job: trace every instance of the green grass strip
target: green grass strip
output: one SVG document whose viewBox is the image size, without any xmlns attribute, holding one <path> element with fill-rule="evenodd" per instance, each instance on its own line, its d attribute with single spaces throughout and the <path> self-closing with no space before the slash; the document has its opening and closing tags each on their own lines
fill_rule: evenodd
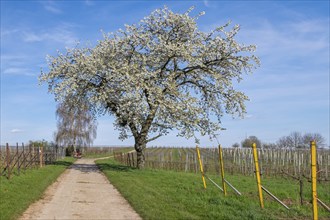
<svg viewBox="0 0 330 220">
<path fill-rule="evenodd" d="M 238 196 L 230 189 L 228 189 L 228 196 L 225 198 L 221 191 L 208 181 L 206 190 L 203 189 L 201 178 L 198 174 L 149 169 L 139 170 L 120 165 L 112 159 L 96 161 L 98 165 L 112 183 L 128 201 L 143 219 L 304 219 L 312 217 L 312 211 L 309 194 L 310 188 L 308 183 L 305 184 L 305 197 L 306 203 L 303 207 L 299 205 L 299 186 L 296 181 L 288 180 L 281 178 L 268 178 L 262 179 L 264 186 L 288 205 L 291 210 L 287 210 L 264 193 L 265 203 L 265 209 L 259 208 L 257 188 L 255 180 L 253 176 L 232 175 L 227 175 L 227 179 L 239 190 L 242 192 L 243 196 Z M 329 202 L 329 196 L 328 185 L 325 183 L 318 186 L 319 196 Z M 320 219 L 326 219 L 329 213 L 319 208 Z M 220 185 L 221 181 L 219 176 L 209 176 Z"/>
<path fill-rule="evenodd" d="M 29 169 L 24 172 L 21 172 L 20 176 L 13 175 L 9 181 L 6 177 L 0 176 L 0 220 L 8 220 L 17 219 L 28 207 L 32 203 L 40 199 L 42 195 L 46 188 L 54 182 L 64 170 L 74 162 L 74 158 L 66 158 L 56 162 L 52 165 L 47 165 L 42 168 L 34 169 Z"/>
<path fill-rule="evenodd" d="M 117 147 L 113 149 L 113 151 L 96 152 L 85 150 L 87 151 L 83 153 L 82 157 L 85 158 L 99 158 L 113 156 L 113 152 L 117 153 L 121 152 L 122 153 L 126 153 L 131 151 L 135 149 L 132 147 L 126 147 L 120 148 L 122 147 Z"/>
</svg>

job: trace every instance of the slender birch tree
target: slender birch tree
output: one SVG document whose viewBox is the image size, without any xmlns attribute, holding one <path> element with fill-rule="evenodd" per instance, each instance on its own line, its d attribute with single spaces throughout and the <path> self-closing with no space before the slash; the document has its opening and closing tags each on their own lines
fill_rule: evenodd
<svg viewBox="0 0 330 220">
<path fill-rule="evenodd" d="M 239 44 L 234 38 L 241 28 L 237 25 L 232 27 L 229 23 L 219 27 L 207 33 L 199 30 L 197 26 L 197 21 L 203 13 L 196 16 L 191 16 L 193 7 L 183 14 L 173 12 L 166 7 L 156 10 L 136 24 L 130 25 L 125 25 L 125 30 L 119 30 L 115 33 L 105 34 L 103 39 L 93 48 L 82 48 L 68 49 L 64 55 L 60 53 L 54 57 L 49 57 L 49 72 L 41 72 L 40 81 L 48 83 L 50 92 L 55 94 L 56 100 L 61 100 L 68 96 L 86 97 L 95 114 L 108 114 L 115 117 L 115 127 L 120 130 L 120 139 L 125 139 L 131 134 L 134 138 L 138 161 L 138 167 L 142 168 L 144 164 L 143 152 L 147 143 L 167 134 L 172 128 L 179 131 L 178 135 L 188 138 L 195 137 L 196 133 L 213 136 L 221 127 L 221 117 L 226 113 L 242 117 L 246 111 L 244 102 L 249 99 L 243 92 L 235 90 L 232 82 L 241 80 L 244 73 L 249 73 L 259 65 L 259 59 L 253 54 L 256 46 Z"/>
<path fill-rule="evenodd" d="M 75 151 L 77 146 L 87 146 L 93 143 L 93 141 L 96 137 L 97 127 L 97 123 L 91 111 L 89 105 L 87 101 L 83 99 L 78 99 L 71 96 L 67 96 L 66 99 L 58 104 L 56 112 L 57 122 L 57 131 L 54 136 L 55 136 L 55 142 L 60 145 L 73 146 Z"/>
</svg>

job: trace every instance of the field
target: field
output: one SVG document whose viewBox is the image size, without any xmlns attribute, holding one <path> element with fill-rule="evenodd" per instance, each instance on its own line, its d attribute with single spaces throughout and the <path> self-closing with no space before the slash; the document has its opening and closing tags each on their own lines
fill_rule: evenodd
<svg viewBox="0 0 330 220">
<path fill-rule="evenodd" d="M 15 219 L 20 216 L 29 205 L 40 198 L 46 188 L 55 181 L 60 174 L 69 166 L 74 162 L 74 158 L 65 158 L 65 159 L 56 161 L 52 165 L 48 165 L 41 168 L 35 169 L 29 169 L 25 171 L 22 171 L 21 175 L 15 176 L 8 180 L 5 176 L 0 176 L 1 187 L 0 188 L 0 220 L 6 220 Z"/>
<path fill-rule="evenodd" d="M 257 191 L 255 180 L 253 176 L 233 175 L 227 175 L 228 180 L 241 191 L 242 196 L 236 195 L 232 190 L 228 189 L 228 194 L 225 198 L 221 191 L 208 181 L 206 191 L 203 187 L 200 174 L 151 169 L 139 170 L 120 164 L 112 159 L 96 161 L 99 166 L 113 184 L 144 219 L 304 219 L 312 217 L 312 207 L 310 203 L 311 198 L 310 193 L 310 183 L 304 184 L 304 195 L 305 201 L 303 207 L 299 203 L 299 197 L 297 181 L 282 178 L 272 177 L 267 177 L 262 179 L 264 186 L 288 205 L 291 210 L 287 210 L 265 194 L 265 208 L 261 209 L 258 202 Z M 328 183 L 319 183 L 318 188 L 319 197 L 329 204 L 330 202 Z M 325 211 L 321 206 L 319 210 L 320 219 L 327 219 L 330 217 L 329 212 Z M 209 175 L 214 180 L 220 184 L 220 177 L 216 175 Z"/>
<path fill-rule="evenodd" d="M 131 169 L 123 166 L 118 170 L 115 165 L 107 165 L 103 164 L 103 168 L 113 183 L 113 177 L 121 170 L 126 170 L 123 175 L 131 179 L 124 185 L 125 179 L 118 174 L 118 188 L 122 187 L 122 192 L 127 194 L 128 198 L 135 198 L 131 191 L 138 193 L 140 186 L 135 187 L 130 182 L 143 182 L 142 187 L 147 195 L 152 187 L 158 190 L 153 196 L 155 204 L 164 199 L 161 194 L 171 197 L 166 199 L 176 199 L 183 196 L 182 200 L 201 203 L 200 207 L 191 203 L 197 210 L 202 209 L 204 214 L 192 210 L 187 216 L 176 213 L 172 215 L 180 218 L 225 218 L 233 219 L 236 214 L 241 218 L 246 219 L 263 218 L 267 219 L 290 218 L 296 218 L 300 219 L 312 217 L 311 199 L 310 164 L 310 151 L 306 149 L 293 150 L 287 149 L 258 149 L 260 167 L 262 175 L 261 184 L 291 209 L 287 210 L 264 192 L 265 204 L 267 214 L 263 216 L 264 210 L 259 209 L 259 202 L 258 193 L 254 170 L 254 163 L 251 149 L 229 148 L 223 148 L 223 160 L 226 179 L 243 194 L 239 197 L 230 189 L 232 195 L 224 199 L 220 190 L 211 181 L 222 187 L 219 169 L 219 156 L 217 148 L 201 148 L 201 158 L 207 182 L 207 189 L 201 195 L 200 191 L 203 187 L 202 180 L 195 148 L 179 148 L 154 147 L 145 149 L 146 170 L 141 171 L 134 169 L 136 157 L 135 153 L 125 154 L 114 154 L 116 162 L 133 168 Z M 319 150 L 317 155 L 318 181 L 317 185 L 318 197 L 326 204 L 330 205 L 329 175 L 330 167 L 330 150 Z M 330 218 L 329 212 L 319 205 L 319 209 L 322 218 Z M 233 210 L 221 214 L 209 214 L 215 209 L 222 213 L 224 209 Z M 155 218 L 148 214 L 150 210 L 141 209 L 146 218 Z M 216 208 L 211 204 L 213 200 L 220 206 Z M 166 212 L 177 212 L 168 206 L 169 210 L 162 210 Z M 159 189 L 159 184 L 170 188 Z M 145 178 L 137 176 L 140 171 L 142 176 L 146 175 Z M 153 174 L 155 181 L 148 176 Z M 155 216 L 160 215 L 156 210 Z M 171 190 L 178 193 L 171 194 Z M 214 194 L 220 197 L 213 198 Z M 182 203 L 179 199 L 176 203 Z M 204 212 L 209 213 L 207 217 Z M 144 195 L 140 191 L 140 196 Z"/>
<path fill-rule="evenodd" d="M 265 209 L 260 209 L 251 149 L 224 148 L 225 178 L 241 192 L 241 197 L 227 186 L 228 195 L 226 197 L 207 177 L 206 181 L 207 189 L 203 188 L 202 180 L 195 148 L 173 148 L 157 147 L 147 148 L 145 154 L 146 168 L 142 170 L 136 169 L 136 153 L 127 153 L 133 151 L 133 147 L 104 147 L 83 149 L 83 157 L 92 158 L 100 158 L 110 156 L 115 156 L 108 159 L 96 161 L 98 165 L 112 183 L 130 203 L 143 219 L 281 219 L 311 219 L 312 215 L 309 151 L 305 150 L 258 149 L 262 174 L 261 184 L 287 205 L 291 210 L 287 210 L 264 192 Z M 44 190 L 74 161 L 73 157 L 58 161 L 53 164 L 42 167 L 38 165 L 40 161 L 36 160 L 36 165 L 18 172 L 13 172 L 11 179 L 1 175 L 0 204 L 1 215 L 0 219 L 15 219 L 26 209 L 29 204 L 39 199 Z M 318 196 L 325 204 L 330 205 L 329 177 L 330 159 L 329 150 L 318 150 L 318 181 L 317 186 Z M 216 148 L 201 148 L 201 158 L 206 175 L 221 187 L 221 181 L 219 169 L 219 156 Z M 330 213 L 319 205 L 319 213 L 320 219 L 330 219 Z M 16 150 L 13 155 L 19 155 Z"/>
<path fill-rule="evenodd" d="M 263 178 L 264 185 L 290 207 L 289 211 L 265 195 L 265 207 L 263 210 L 259 207 L 257 190 L 254 178 L 250 176 L 236 175 L 227 175 L 228 180 L 241 191 L 242 196 L 236 195 L 230 188 L 226 198 L 219 189 L 207 181 L 207 189 L 204 191 L 202 183 L 201 176 L 193 173 L 189 173 L 149 169 L 141 170 L 121 165 L 111 159 L 98 161 L 97 162 L 102 171 L 106 174 L 110 181 L 130 203 L 141 216 L 146 219 L 244 219 L 303 219 L 312 217 L 309 188 L 307 184 L 304 187 L 305 204 L 300 207 L 298 188 L 296 181 L 275 177 Z M 326 203 L 330 203 L 329 191 L 326 184 L 319 184 L 318 189 L 320 197 L 324 198 Z M 320 218 L 326 219 L 330 216 L 329 213 L 320 207 Z M 211 178 L 220 184 L 220 177 L 211 175 Z"/>
<path fill-rule="evenodd" d="M 283 177 L 284 173 L 286 173 L 296 177 L 303 176 L 310 177 L 310 151 L 307 149 L 300 149 L 296 150 L 292 149 L 258 149 L 259 161 L 261 171 L 263 176 L 272 176 Z M 197 157 L 196 148 L 162 147 L 150 147 L 145 150 L 146 167 L 150 168 L 199 173 L 199 166 Z M 248 175 L 254 175 L 254 166 L 252 149 L 232 148 L 223 148 L 223 153 L 225 173 Z M 219 159 L 218 148 L 200 148 L 201 154 L 201 158 L 205 172 L 211 174 L 219 174 Z M 330 181 L 330 150 L 318 150 L 317 156 L 318 166 L 318 179 L 323 180 Z M 132 164 L 132 159 L 136 160 L 136 155 L 123 155 L 117 154 L 115 158 L 122 163 L 128 165 Z"/>
<path fill-rule="evenodd" d="M 112 147 L 86 147 L 82 148 L 82 156 L 85 158 L 95 158 L 104 157 L 113 156 L 114 153 L 119 152 L 125 153 L 131 151 L 135 149 L 133 147 L 125 146 L 114 146 Z"/>
</svg>

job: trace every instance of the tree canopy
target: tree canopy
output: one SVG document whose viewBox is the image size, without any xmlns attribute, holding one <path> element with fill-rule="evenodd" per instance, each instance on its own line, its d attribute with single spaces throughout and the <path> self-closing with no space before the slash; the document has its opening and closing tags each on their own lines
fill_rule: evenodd
<svg viewBox="0 0 330 220">
<path fill-rule="evenodd" d="M 251 148 L 253 143 L 255 143 L 257 148 L 261 148 L 262 146 L 261 141 L 255 136 L 249 136 L 249 137 L 243 140 L 242 143 L 241 142 L 243 148 Z"/>
<path fill-rule="evenodd" d="M 84 97 L 90 104 L 95 114 L 108 114 L 115 117 L 115 127 L 120 130 L 120 138 L 124 139 L 131 135 L 135 138 L 135 148 L 138 154 L 138 164 L 142 163 L 142 151 L 148 142 L 168 133 L 168 131 L 175 128 L 179 131 L 179 135 L 188 138 L 194 137 L 196 132 L 206 135 L 212 135 L 221 128 L 221 118 L 224 113 L 241 116 L 247 111 L 244 102 L 249 99 L 243 92 L 235 90 L 232 82 L 241 80 L 244 73 L 249 73 L 259 65 L 259 59 L 253 54 L 256 46 L 239 44 L 234 38 L 241 28 L 237 25 L 231 28 L 229 23 L 219 27 L 207 33 L 199 30 L 197 24 L 197 20 L 203 13 L 194 17 L 190 15 L 193 8 L 182 14 L 175 13 L 166 7 L 156 10 L 136 24 L 130 25 L 125 25 L 125 30 L 120 30 L 115 33 L 104 34 L 104 39 L 99 41 L 96 47 L 68 49 L 65 54 L 60 53 L 54 57 L 49 57 L 49 71 L 41 74 L 40 81 L 48 83 L 50 92 L 54 93 L 57 100 L 62 100 L 69 96 Z"/>
</svg>

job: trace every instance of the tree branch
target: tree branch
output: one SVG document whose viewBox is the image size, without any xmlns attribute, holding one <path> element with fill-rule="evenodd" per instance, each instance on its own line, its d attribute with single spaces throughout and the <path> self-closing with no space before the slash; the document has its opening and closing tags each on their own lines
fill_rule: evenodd
<svg viewBox="0 0 330 220">
<path fill-rule="evenodd" d="M 132 121 L 131 123 L 130 121 L 129 126 L 134 137 L 134 138 L 138 137 L 139 133 L 136 126 Z"/>
<path fill-rule="evenodd" d="M 149 108 L 150 110 L 152 108 L 152 104 L 149 98 L 150 95 L 149 94 L 147 89 L 145 88 L 143 91 L 145 95 Z"/>
<path fill-rule="evenodd" d="M 168 57 L 167 61 L 166 61 L 162 67 L 161 66 L 160 73 L 160 74 L 162 78 L 162 74 L 164 70 L 165 70 L 167 65 L 171 60 L 171 59 L 175 57 L 175 55 L 171 55 L 173 56 Z"/>
<path fill-rule="evenodd" d="M 158 138 L 162 136 L 162 134 L 160 134 L 156 136 L 147 140 L 147 143 L 157 139 Z"/>
<path fill-rule="evenodd" d="M 152 109 L 151 107 L 150 112 L 146 119 L 144 124 L 143 124 L 140 132 L 139 135 L 144 136 L 146 137 L 151 126 L 157 111 L 158 107 L 158 105 L 156 106 L 152 106 Z"/>
</svg>

